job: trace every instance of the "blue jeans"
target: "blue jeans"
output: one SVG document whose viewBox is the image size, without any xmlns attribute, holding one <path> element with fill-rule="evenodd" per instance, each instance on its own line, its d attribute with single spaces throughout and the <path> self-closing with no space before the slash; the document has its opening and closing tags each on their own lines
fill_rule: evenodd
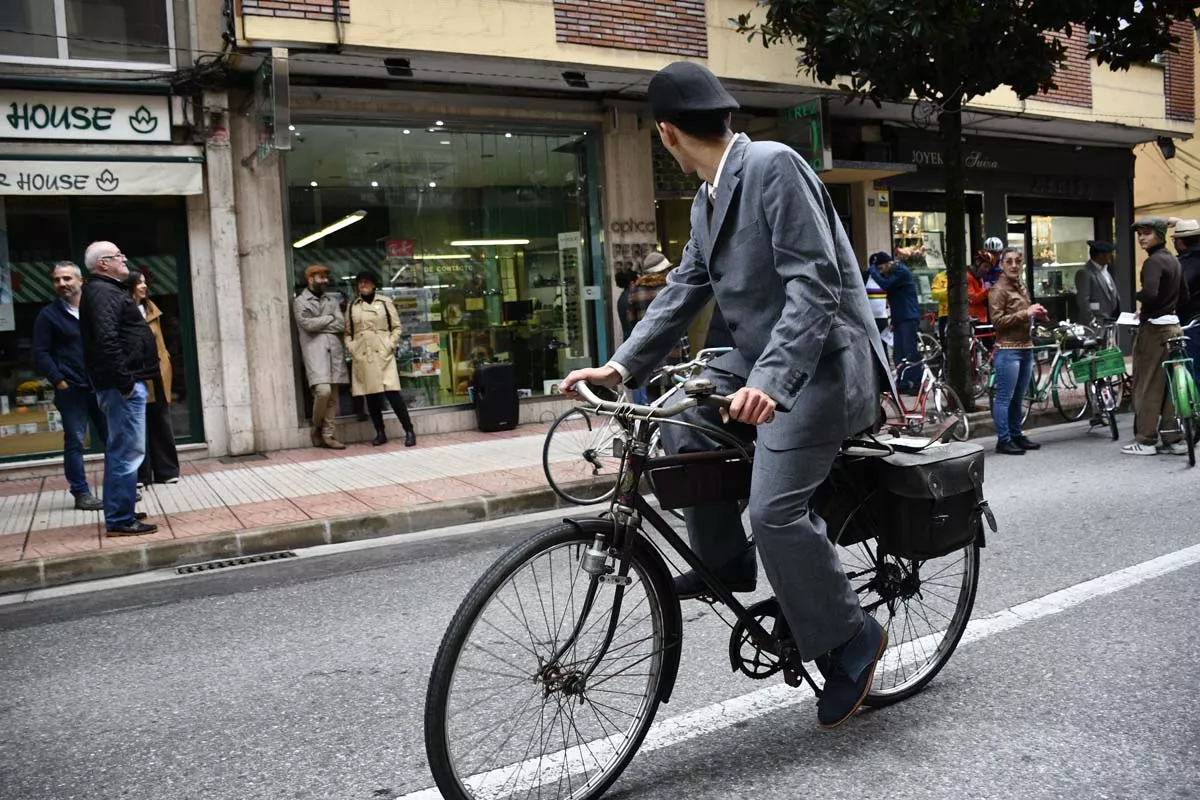
<svg viewBox="0 0 1200 800">
<path fill-rule="evenodd" d="M 108 434 L 106 445 L 103 498 L 106 528 L 135 523 L 135 509 L 137 490 L 137 472 L 144 458 L 146 440 L 145 415 L 148 393 L 144 382 L 137 382 L 129 398 L 124 398 L 118 389 L 105 389 L 97 391 L 97 398 L 107 420 Z"/>
<path fill-rule="evenodd" d="M 1004 442 L 1022 435 L 1022 421 L 1026 396 L 1033 371 L 1034 353 L 1033 349 L 1011 349 L 997 348 L 992 362 L 995 379 L 995 396 L 992 406 L 992 414 L 998 442 Z"/>
<path fill-rule="evenodd" d="M 55 404 L 62 418 L 64 441 L 63 454 L 64 472 L 72 494 L 78 496 L 90 494 L 83 458 L 89 419 L 93 426 L 94 441 L 104 442 L 107 438 L 107 427 L 98 405 L 96 396 L 88 389 L 72 387 L 64 390 L 56 390 Z"/>
<path fill-rule="evenodd" d="M 904 390 L 916 388 L 920 383 L 922 372 L 920 364 L 921 358 L 919 348 L 919 320 L 893 320 L 892 325 L 894 341 L 893 348 L 894 361 L 898 368 L 902 361 L 907 361 L 911 364 L 897 375 L 898 388 Z"/>
</svg>

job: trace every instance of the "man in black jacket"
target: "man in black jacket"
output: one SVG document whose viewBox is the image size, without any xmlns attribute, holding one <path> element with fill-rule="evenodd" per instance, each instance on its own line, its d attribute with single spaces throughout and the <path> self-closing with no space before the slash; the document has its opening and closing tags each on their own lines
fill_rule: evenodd
<svg viewBox="0 0 1200 800">
<path fill-rule="evenodd" d="M 155 532 L 157 527 L 141 521 L 135 510 L 137 494 L 137 472 L 145 455 L 145 415 L 148 392 L 145 382 L 159 374 L 157 349 L 153 333 L 141 314 L 124 282 L 129 273 L 126 258 L 111 242 L 94 242 L 86 249 L 85 262 L 91 276 L 83 289 L 80 318 L 87 371 L 108 425 L 103 494 L 106 530 L 109 536 L 141 535 Z"/>
<path fill-rule="evenodd" d="M 1162 444 L 1158 447 L 1160 420 L 1172 427 L 1175 414 L 1161 363 L 1167 356 L 1169 339 L 1182 335 L 1178 310 L 1188 302 L 1189 294 L 1179 262 L 1165 247 L 1167 220 L 1159 217 L 1148 217 L 1137 221 L 1134 226 L 1139 245 L 1149 254 L 1141 270 L 1141 289 L 1135 297 L 1141 304 L 1139 325 L 1133 355 L 1135 424 L 1136 442 L 1121 448 L 1124 455 L 1153 456 L 1160 454 L 1186 455 L 1187 449 L 1178 431 L 1162 430 Z"/>
<path fill-rule="evenodd" d="M 1181 306 L 1178 313 L 1181 324 L 1185 325 L 1200 316 L 1200 222 L 1195 219 L 1186 219 L 1176 221 L 1174 232 L 1174 241 L 1184 280 L 1189 292 L 1189 300 Z M 1184 331 L 1188 338 L 1188 354 L 1193 360 L 1193 372 L 1200 375 L 1200 326 Z"/>
<path fill-rule="evenodd" d="M 64 439 L 64 470 L 76 509 L 99 512 L 103 507 L 102 502 L 93 495 L 88 484 L 83 458 L 89 418 L 101 441 L 107 438 L 106 425 L 86 374 L 79 310 L 83 280 L 79 267 L 71 261 L 61 261 L 52 269 L 51 276 L 58 298 L 41 310 L 35 320 L 33 334 L 35 364 L 40 374 L 55 387 L 55 404 L 61 416 Z"/>
</svg>

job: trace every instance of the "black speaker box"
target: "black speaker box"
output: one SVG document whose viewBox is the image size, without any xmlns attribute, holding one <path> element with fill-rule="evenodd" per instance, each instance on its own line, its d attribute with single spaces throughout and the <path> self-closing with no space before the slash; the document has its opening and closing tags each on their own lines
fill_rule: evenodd
<svg viewBox="0 0 1200 800">
<path fill-rule="evenodd" d="M 477 367 L 472 382 L 474 397 L 474 408 L 479 431 L 490 432 L 514 429 L 519 422 L 519 402 L 515 369 L 511 363 L 498 363 L 496 364 L 482 364 Z"/>
</svg>

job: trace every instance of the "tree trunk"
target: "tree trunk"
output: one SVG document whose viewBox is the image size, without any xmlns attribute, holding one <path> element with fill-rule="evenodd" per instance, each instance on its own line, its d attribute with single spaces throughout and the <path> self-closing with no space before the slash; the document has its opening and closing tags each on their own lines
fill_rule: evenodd
<svg viewBox="0 0 1200 800">
<path fill-rule="evenodd" d="M 940 115 L 939 124 L 943 145 L 946 215 L 946 240 L 944 249 L 947 277 L 949 308 L 946 361 L 949 383 L 970 411 L 975 409 L 969 353 L 969 345 L 972 332 L 968 311 L 966 270 L 970 262 L 970 256 L 965 245 L 965 182 L 961 136 L 962 128 L 961 97 L 948 100 L 947 110 Z"/>
</svg>

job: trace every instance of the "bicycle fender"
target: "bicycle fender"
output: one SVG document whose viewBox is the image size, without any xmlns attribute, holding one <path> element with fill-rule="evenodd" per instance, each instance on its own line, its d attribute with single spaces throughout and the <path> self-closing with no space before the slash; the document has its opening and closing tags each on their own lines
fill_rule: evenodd
<svg viewBox="0 0 1200 800">
<path fill-rule="evenodd" d="M 647 577 L 655 586 L 663 611 L 663 651 L 662 678 L 659 690 L 660 703 L 669 703 L 677 677 L 682 652 L 682 618 L 680 602 L 674 591 L 673 580 L 662 556 L 642 534 L 636 534 L 628 545 L 636 549 L 646 565 Z M 568 518 L 563 521 L 582 533 L 593 535 L 600 532 L 612 534 L 614 521 L 595 517 L 578 519 Z"/>
</svg>

